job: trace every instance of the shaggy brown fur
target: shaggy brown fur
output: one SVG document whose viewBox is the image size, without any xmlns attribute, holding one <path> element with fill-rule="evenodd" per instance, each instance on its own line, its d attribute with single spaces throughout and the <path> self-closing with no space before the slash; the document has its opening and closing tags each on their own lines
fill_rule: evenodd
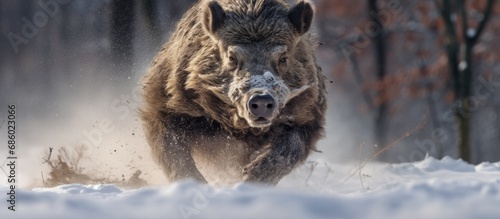
<svg viewBox="0 0 500 219">
<path fill-rule="evenodd" d="M 198 2 L 186 13 L 168 42 L 157 55 L 149 72 L 144 79 L 144 103 L 141 113 L 147 139 L 154 157 L 171 181 L 188 178 L 215 183 L 230 183 L 245 181 L 275 184 L 306 158 L 322 135 L 326 105 L 323 77 L 314 55 L 317 43 L 308 31 L 311 25 L 313 10 L 310 2 L 300 2 L 292 8 L 283 0 L 219 0 Z M 248 102 L 254 95 L 271 95 L 275 104 L 268 106 L 272 112 L 265 118 L 253 116 Z"/>
</svg>

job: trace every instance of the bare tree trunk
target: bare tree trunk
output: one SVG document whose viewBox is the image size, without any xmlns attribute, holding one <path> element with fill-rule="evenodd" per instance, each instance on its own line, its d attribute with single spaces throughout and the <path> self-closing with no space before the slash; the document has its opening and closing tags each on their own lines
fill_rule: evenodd
<svg viewBox="0 0 500 219">
<path fill-rule="evenodd" d="M 131 71 L 133 64 L 133 42 L 134 28 L 135 0 L 113 0 L 112 5 L 112 16 L 111 39 L 111 44 L 113 63 L 115 67 L 115 77 L 122 79 L 131 76 Z"/>
<path fill-rule="evenodd" d="M 494 109 L 496 117 L 496 121 L 497 135 L 497 139 L 499 139 L 500 141 L 500 103 L 496 102 L 495 104 L 494 102 Z M 500 146 L 497 147 L 500 148 Z"/>
<path fill-rule="evenodd" d="M 157 1 L 155 0 L 144 0 L 143 3 L 143 12 L 145 16 L 149 32 L 152 39 L 152 44 L 153 48 L 156 48 L 161 46 L 161 34 L 159 29 L 157 7 Z"/>
<path fill-rule="evenodd" d="M 465 161 L 471 162 L 472 155 L 472 150 L 470 136 L 470 123 L 471 112 L 469 108 L 469 100 L 471 93 L 472 86 L 473 64 L 472 53 L 473 49 L 485 27 L 491 15 L 494 0 L 489 0 L 486 7 L 483 12 L 484 16 L 476 29 L 469 29 L 467 15 L 466 4 L 466 0 L 461 0 L 454 2 L 457 5 L 452 5 L 450 0 L 443 0 L 442 5 L 436 0 L 436 3 L 441 12 L 442 17 L 445 22 L 446 28 L 446 43 L 448 59 L 455 97 L 454 113 L 458 123 L 458 133 L 460 137 L 459 146 L 459 157 Z M 462 33 L 457 33 L 455 29 L 455 25 L 452 20 L 452 12 L 460 12 L 462 24 Z M 462 57 L 459 56 L 459 50 L 460 46 L 465 47 L 464 56 Z M 462 34 L 464 41 L 461 45 L 458 41 L 458 34 Z"/>
<path fill-rule="evenodd" d="M 385 32 L 381 19 L 378 14 L 377 0 L 368 0 L 368 8 L 370 17 L 370 21 L 375 23 L 377 27 L 380 28 L 378 32 L 374 37 L 374 52 L 376 71 L 377 80 L 380 82 L 384 80 L 386 73 L 386 51 Z M 375 143 L 379 145 L 382 149 L 387 143 L 385 132 L 387 131 L 387 119 L 388 115 L 387 108 L 387 102 L 384 97 L 386 90 L 382 87 L 378 92 L 379 100 L 381 100 L 376 110 L 375 121 Z"/>
<path fill-rule="evenodd" d="M 428 77 L 429 73 L 428 67 L 426 62 L 422 58 L 419 68 L 419 70 L 422 76 L 426 79 L 425 83 L 425 87 L 427 94 L 426 100 L 428 105 L 431 122 L 434 129 L 441 127 L 440 120 L 438 116 L 438 112 L 435 101 L 434 102 L 433 95 L 433 91 L 432 84 Z M 434 156 L 439 159 L 441 159 L 444 155 L 444 148 L 441 142 L 438 140 L 439 141 L 434 141 L 437 147 L 436 148 Z M 431 154 L 431 151 L 427 151 L 427 153 Z"/>
<path fill-rule="evenodd" d="M 354 74 L 353 74 L 355 79 L 358 84 L 359 87 L 362 87 L 365 82 L 365 80 L 363 76 L 359 67 L 359 64 L 357 55 L 354 53 L 352 53 L 350 58 L 351 62 L 352 70 Z M 362 96 L 366 103 L 368 108 L 371 110 L 375 109 L 372 97 L 371 97 L 369 92 L 364 90 L 362 90 Z"/>
</svg>

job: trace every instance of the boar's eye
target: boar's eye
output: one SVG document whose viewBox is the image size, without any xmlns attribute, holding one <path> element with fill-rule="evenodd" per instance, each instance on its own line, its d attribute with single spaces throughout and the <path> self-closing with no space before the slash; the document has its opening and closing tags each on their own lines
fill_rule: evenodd
<svg viewBox="0 0 500 219">
<path fill-rule="evenodd" d="M 235 69 L 237 67 L 238 63 L 238 61 L 236 57 L 234 56 L 229 56 L 228 59 L 229 63 L 228 63 L 231 69 Z"/>
<path fill-rule="evenodd" d="M 288 61 L 288 57 L 286 53 L 284 53 L 280 56 L 279 61 L 279 65 L 286 65 Z"/>
<path fill-rule="evenodd" d="M 241 61 L 243 61 L 242 56 L 242 55 L 244 52 L 243 48 L 239 47 L 241 46 L 236 46 L 232 45 L 234 46 L 228 46 L 227 51 L 227 55 L 226 53 L 228 68 L 229 66 L 230 70 L 235 70 L 238 66 L 242 64 Z"/>
<path fill-rule="evenodd" d="M 285 73 L 287 71 L 288 61 L 288 56 L 287 58 L 286 54 L 284 54 L 279 58 L 278 65 L 278 70 L 279 68 L 280 72 Z"/>
</svg>

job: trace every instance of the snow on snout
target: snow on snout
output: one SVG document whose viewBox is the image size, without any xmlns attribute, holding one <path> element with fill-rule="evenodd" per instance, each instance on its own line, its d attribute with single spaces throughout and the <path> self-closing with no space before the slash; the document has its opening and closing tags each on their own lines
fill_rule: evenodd
<svg viewBox="0 0 500 219">
<path fill-rule="evenodd" d="M 266 71 L 261 75 L 255 75 L 251 77 L 250 82 L 250 92 L 252 90 L 261 92 L 264 94 L 270 94 L 274 97 L 281 107 L 285 104 L 288 97 L 290 93 L 289 89 L 283 81 L 275 76 L 270 71 Z"/>
<path fill-rule="evenodd" d="M 260 75 L 255 75 L 251 77 L 250 82 L 250 88 L 253 89 L 257 88 L 273 90 L 275 86 L 284 86 L 283 82 L 275 78 L 275 77 L 271 72 L 267 71 L 264 74 Z"/>
</svg>

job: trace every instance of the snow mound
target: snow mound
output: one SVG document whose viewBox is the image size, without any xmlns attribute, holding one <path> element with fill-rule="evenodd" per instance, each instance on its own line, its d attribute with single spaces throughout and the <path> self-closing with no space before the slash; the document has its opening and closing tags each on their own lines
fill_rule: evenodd
<svg viewBox="0 0 500 219">
<path fill-rule="evenodd" d="M 77 218 L 181 218 L 285 218 L 289 219 L 302 218 L 358 218 L 362 219 L 397 218 L 419 219 L 424 218 L 466 218 L 497 219 L 500 214 L 500 163 L 483 163 L 475 166 L 450 158 L 439 160 L 428 158 L 420 162 L 397 164 L 370 163 L 360 170 L 356 164 L 332 164 L 319 159 L 309 161 L 282 180 L 276 188 L 245 184 L 238 184 L 231 187 L 214 187 L 190 181 L 183 181 L 163 187 L 147 187 L 131 190 L 122 189 L 112 185 L 84 185 L 78 184 L 64 185 L 53 188 L 40 188 L 29 190 L 20 189 L 16 191 L 17 197 L 15 212 L 8 211 L 5 202 L 0 210 L 2 218 L 52 218 L 56 219 Z M 8 192 L 7 187 L 0 185 L 0 193 L 4 194 Z"/>
<path fill-rule="evenodd" d="M 500 162 L 496 163 L 483 162 L 475 167 L 476 171 L 481 172 L 500 172 Z"/>
<path fill-rule="evenodd" d="M 475 167 L 461 160 L 456 160 L 447 156 L 442 159 L 443 160 L 438 160 L 434 158 L 430 157 L 422 161 L 415 164 L 419 169 L 429 172 L 440 171 L 444 171 L 465 172 L 473 172 L 475 171 Z"/>
<path fill-rule="evenodd" d="M 59 186 L 52 188 L 37 188 L 33 189 L 34 191 L 47 192 L 54 192 L 62 194 L 86 194 L 99 193 L 103 194 L 112 193 L 118 193 L 122 192 L 122 190 L 112 185 L 88 185 L 72 184 L 68 184 L 70 185 L 65 185 Z"/>
</svg>

